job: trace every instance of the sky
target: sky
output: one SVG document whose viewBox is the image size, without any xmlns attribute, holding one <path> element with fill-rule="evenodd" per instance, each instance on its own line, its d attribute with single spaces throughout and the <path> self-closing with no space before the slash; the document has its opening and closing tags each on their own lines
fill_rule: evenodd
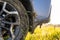
<svg viewBox="0 0 60 40">
<path fill-rule="evenodd" d="M 33 5 L 34 9 L 36 12 L 38 16 L 40 18 L 39 16 L 46 17 L 48 17 L 49 13 L 49 9 L 48 9 L 50 6 L 50 2 L 52 7 L 51 10 L 50 20 L 49 24 L 55 24 L 53 25 L 58 24 L 60 24 L 60 0 L 33 0 Z"/>
<path fill-rule="evenodd" d="M 55 24 L 60 25 L 60 0 L 51 0 L 52 9 L 51 10 L 51 15 L 50 20 L 51 18 L 50 22 L 51 24 Z"/>
<path fill-rule="evenodd" d="M 50 5 L 51 0 L 33 0 L 33 7 L 35 11 L 36 11 L 38 16 L 46 16 L 44 17 L 48 16 L 49 12 L 48 14 Z"/>
<path fill-rule="evenodd" d="M 36 15 L 37 20 L 41 21 L 47 19 L 49 16 L 49 10 L 51 6 L 50 3 L 51 5 L 51 0 L 33 0 L 33 6 L 35 13 L 36 11 L 37 17 Z"/>
</svg>

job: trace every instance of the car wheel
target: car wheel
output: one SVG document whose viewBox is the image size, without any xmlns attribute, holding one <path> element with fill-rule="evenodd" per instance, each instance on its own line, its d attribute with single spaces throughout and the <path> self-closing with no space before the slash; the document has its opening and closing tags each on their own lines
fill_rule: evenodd
<svg viewBox="0 0 60 40">
<path fill-rule="evenodd" d="M 27 33 L 29 28 L 28 27 L 29 25 L 27 12 L 26 11 L 21 3 L 22 2 L 20 2 L 17 0 L 0 0 L 0 34 L 1 40 L 25 40 L 23 38 L 25 37 Z"/>
</svg>

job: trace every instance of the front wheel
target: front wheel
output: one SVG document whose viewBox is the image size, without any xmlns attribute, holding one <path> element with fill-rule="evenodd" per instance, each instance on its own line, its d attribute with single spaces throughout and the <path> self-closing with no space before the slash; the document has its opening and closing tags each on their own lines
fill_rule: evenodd
<svg viewBox="0 0 60 40">
<path fill-rule="evenodd" d="M 3 40 L 23 40 L 23 39 L 28 31 L 28 24 L 29 26 L 28 20 L 28 16 L 26 12 L 26 11 L 21 3 L 17 0 L 0 0 L 0 36 L 1 38 L 0 39 Z"/>
</svg>

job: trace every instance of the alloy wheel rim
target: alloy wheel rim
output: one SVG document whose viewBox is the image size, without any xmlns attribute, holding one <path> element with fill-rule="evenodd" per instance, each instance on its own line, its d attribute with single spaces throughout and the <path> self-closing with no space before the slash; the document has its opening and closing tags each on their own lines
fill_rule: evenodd
<svg viewBox="0 0 60 40">
<path fill-rule="evenodd" d="M 10 4 L 6 2 L 0 2 L 0 34 L 2 38 L 3 36 L 3 38 L 7 36 L 10 36 L 6 39 L 9 40 L 14 40 L 14 39 L 18 33 L 19 31 L 19 27 L 17 26 L 20 26 L 20 22 L 19 24 L 20 20 L 18 13 L 18 12 L 13 5 Z M 17 29 L 18 29 L 18 30 L 17 31 Z"/>
</svg>

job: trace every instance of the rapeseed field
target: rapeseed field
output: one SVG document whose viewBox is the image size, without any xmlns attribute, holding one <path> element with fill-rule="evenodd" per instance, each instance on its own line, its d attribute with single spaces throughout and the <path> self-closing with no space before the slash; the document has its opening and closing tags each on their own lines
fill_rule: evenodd
<svg viewBox="0 0 60 40">
<path fill-rule="evenodd" d="M 26 40 L 60 40 L 60 27 L 59 26 L 49 25 L 43 25 L 42 27 L 41 25 L 41 29 L 38 25 L 34 31 L 34 33 L 32 35 L 29 31 L 25 39 Z"/>
</svg>

